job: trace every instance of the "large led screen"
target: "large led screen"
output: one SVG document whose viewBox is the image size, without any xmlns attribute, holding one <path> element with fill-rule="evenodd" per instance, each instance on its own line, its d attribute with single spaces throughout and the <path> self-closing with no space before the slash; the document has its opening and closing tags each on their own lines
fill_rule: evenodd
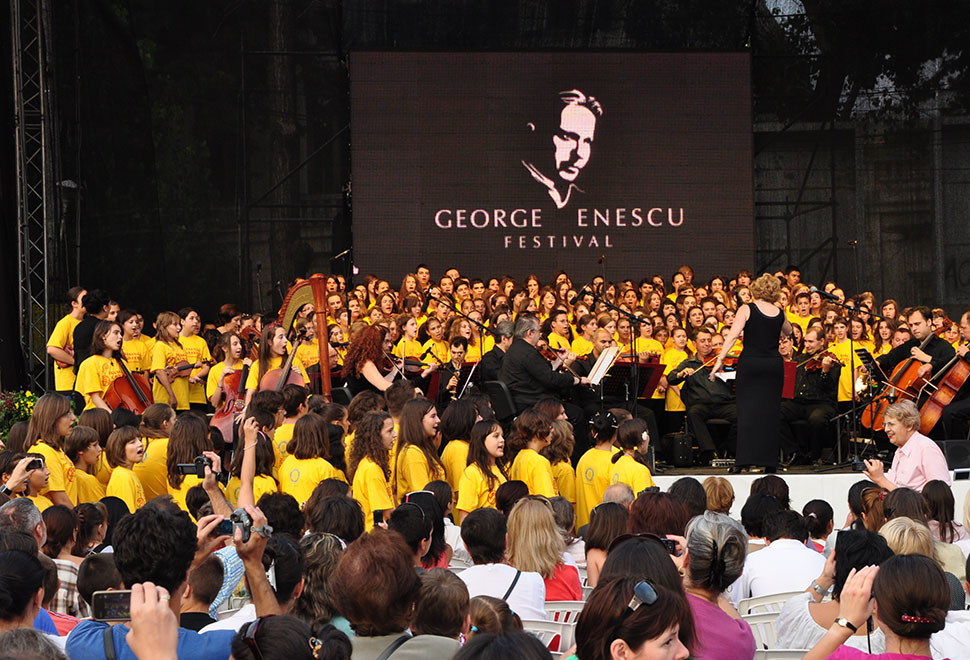
<svg viewBox="0 0 970 660">
<path fill-rule="evenodd" d="M 538 274 L 544 279 L 564 267 L 578 283 L 605 269 L 610 279 L 669 273 L 686 262 L 705 275 L 752 265 L 754 244 L 749 56 L 743 54 L 515 53 L 364 53 L 351 55 L 352 201 L 355 263 L 362 270 L 395 281 L 423 261 L 439 274 L 452 265 L 469 277 Z"/>
</svg>

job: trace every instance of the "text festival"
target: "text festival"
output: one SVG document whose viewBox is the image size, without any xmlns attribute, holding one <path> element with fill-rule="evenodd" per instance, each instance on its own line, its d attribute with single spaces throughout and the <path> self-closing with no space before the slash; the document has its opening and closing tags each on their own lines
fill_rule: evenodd
<svg viewBox="0 0 970 660">
<path fill-rule="evenodd" d="M 542 229 L 542 208 L 523 209 L 519 208 L 511 211 L 504 209 L 441 209 L 436 212 L 434 218 L 435 225 L 441 229 Z M 684 223 L 684 208 L 650 208 L 645 213 L 641 207 L 633 208 L 597 209 L 577 208 L 576 213 L 576 227 L 581 228 L 598 228 L 681 227 Z M 523 249 L 570 247 L 607 248 L 613 247 L 609 234 L 576 235 L 524 234 L 504 234 L 503 247 Z"/>
</svg>

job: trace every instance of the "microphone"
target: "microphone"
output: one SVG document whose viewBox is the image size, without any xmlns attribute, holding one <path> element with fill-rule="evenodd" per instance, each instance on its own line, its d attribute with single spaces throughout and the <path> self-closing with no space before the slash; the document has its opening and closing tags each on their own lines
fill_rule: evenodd
<svg viewBox="0 0 970 660">
<path fill-rule="evenodd" d="M 426 357 L 432 352 L 434 347 L 433 346 L 429 346 L 421 355 L 418 360 L 422 360 Z"/>
<path fill-rule="evenodd" d="M 588 284 L 585 284 L 580 290 L 568 303 L 572 306 L 576 305 L 578 301 L 582 298 L 584 294 L 587 290 L 589 286 Z"/>
<path fill-rule="evenodd" d="M 834 301 L 839 302 L 839 299 L 835 296 L 822 290 L 821 290 L 814 286 L 810 287 L 810 292 L 819 294 L 823 298 Z"/>
</svg>

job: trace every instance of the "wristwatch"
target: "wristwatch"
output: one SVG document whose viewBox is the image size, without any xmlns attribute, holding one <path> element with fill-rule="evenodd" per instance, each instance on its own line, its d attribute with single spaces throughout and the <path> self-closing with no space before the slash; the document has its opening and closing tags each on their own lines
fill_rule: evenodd
<svg viewBox="0 0 970 660">
<path fill-rule="evenodd" d="M 858 630 L 857 626 L 853 625 L 849 620 L 843 617 L 837 617 L 834 622 L 835 624 L 847 629 L 851 631 L 854 635 Z"/>
<path fill-rule="evenodd" d="M 0 495 L 12 495 L 13 491 L 5 484 L 0 484 Z"/>
<path fill-rule="evenodd" d="M 821 587 L 814 579 L 811 583 L 810 588 L 821 597 L 825 597 L 828 592 L 828 590 Z"/>
</svg>

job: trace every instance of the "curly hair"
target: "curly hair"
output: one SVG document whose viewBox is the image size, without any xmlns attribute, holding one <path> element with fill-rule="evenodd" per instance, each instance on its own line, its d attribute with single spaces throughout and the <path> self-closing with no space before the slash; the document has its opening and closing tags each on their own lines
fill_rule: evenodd
<svg viewBox="0 0 970 660">
<path fill-rule="evenodd" d="M 333 574 L 343 548 L 342 540 L 332 533 L 310 533 L 300 539 L 299 544 L 305 556 L 304 575 L 304 587 L 292 610 L 293 615 L 312 625 L 314 622 L 327 623 L 337 614 L 332 586 Z"/>
<path fill-rule="evenodd" d="M 152 506 L 146 506 L 118 522 L 112 534 L 115 561 L 125 586 L 150 581 L 174 593 L 186 579 L 189 568 L 193 560 L 197 545 L 196 528 L 188 514 L 182 511 L 175 513 Z"/>
<path fill-rule="evenodd" d="M 775 303 L 779 300 L 781 292 L 781 286 L 778 278 L 765 272 L 749 285 L 749 289 L 754 299 L 771 303 Z"/>
<path fill-rule="evenodd" d="M 391 418 L 389 414 L 380 410 L 367 412 L 357 425 L 354 443 L 352 447 L 348 461 L 348 476 L 352 482 L 358 466 L 361 460 L 366 457 L 374 461 L 381 469 L 386 479 L 390 479 L 390 464 L 389 455 L 383 444 L 381 437 L 381 432 L 384 422 Z"/>
<path fill-rule="evenodd" d="M 383 343 L 388 331 L 382 325 L 375 325 L 365 328 L 355 340 L 351 342 L 344 360 L 343 377 L 360 376 L 362 367 L 369 361 L 378 367 L 382 366 L 387 367 L 390 363 L 383 351 Z"/>
</svg>

